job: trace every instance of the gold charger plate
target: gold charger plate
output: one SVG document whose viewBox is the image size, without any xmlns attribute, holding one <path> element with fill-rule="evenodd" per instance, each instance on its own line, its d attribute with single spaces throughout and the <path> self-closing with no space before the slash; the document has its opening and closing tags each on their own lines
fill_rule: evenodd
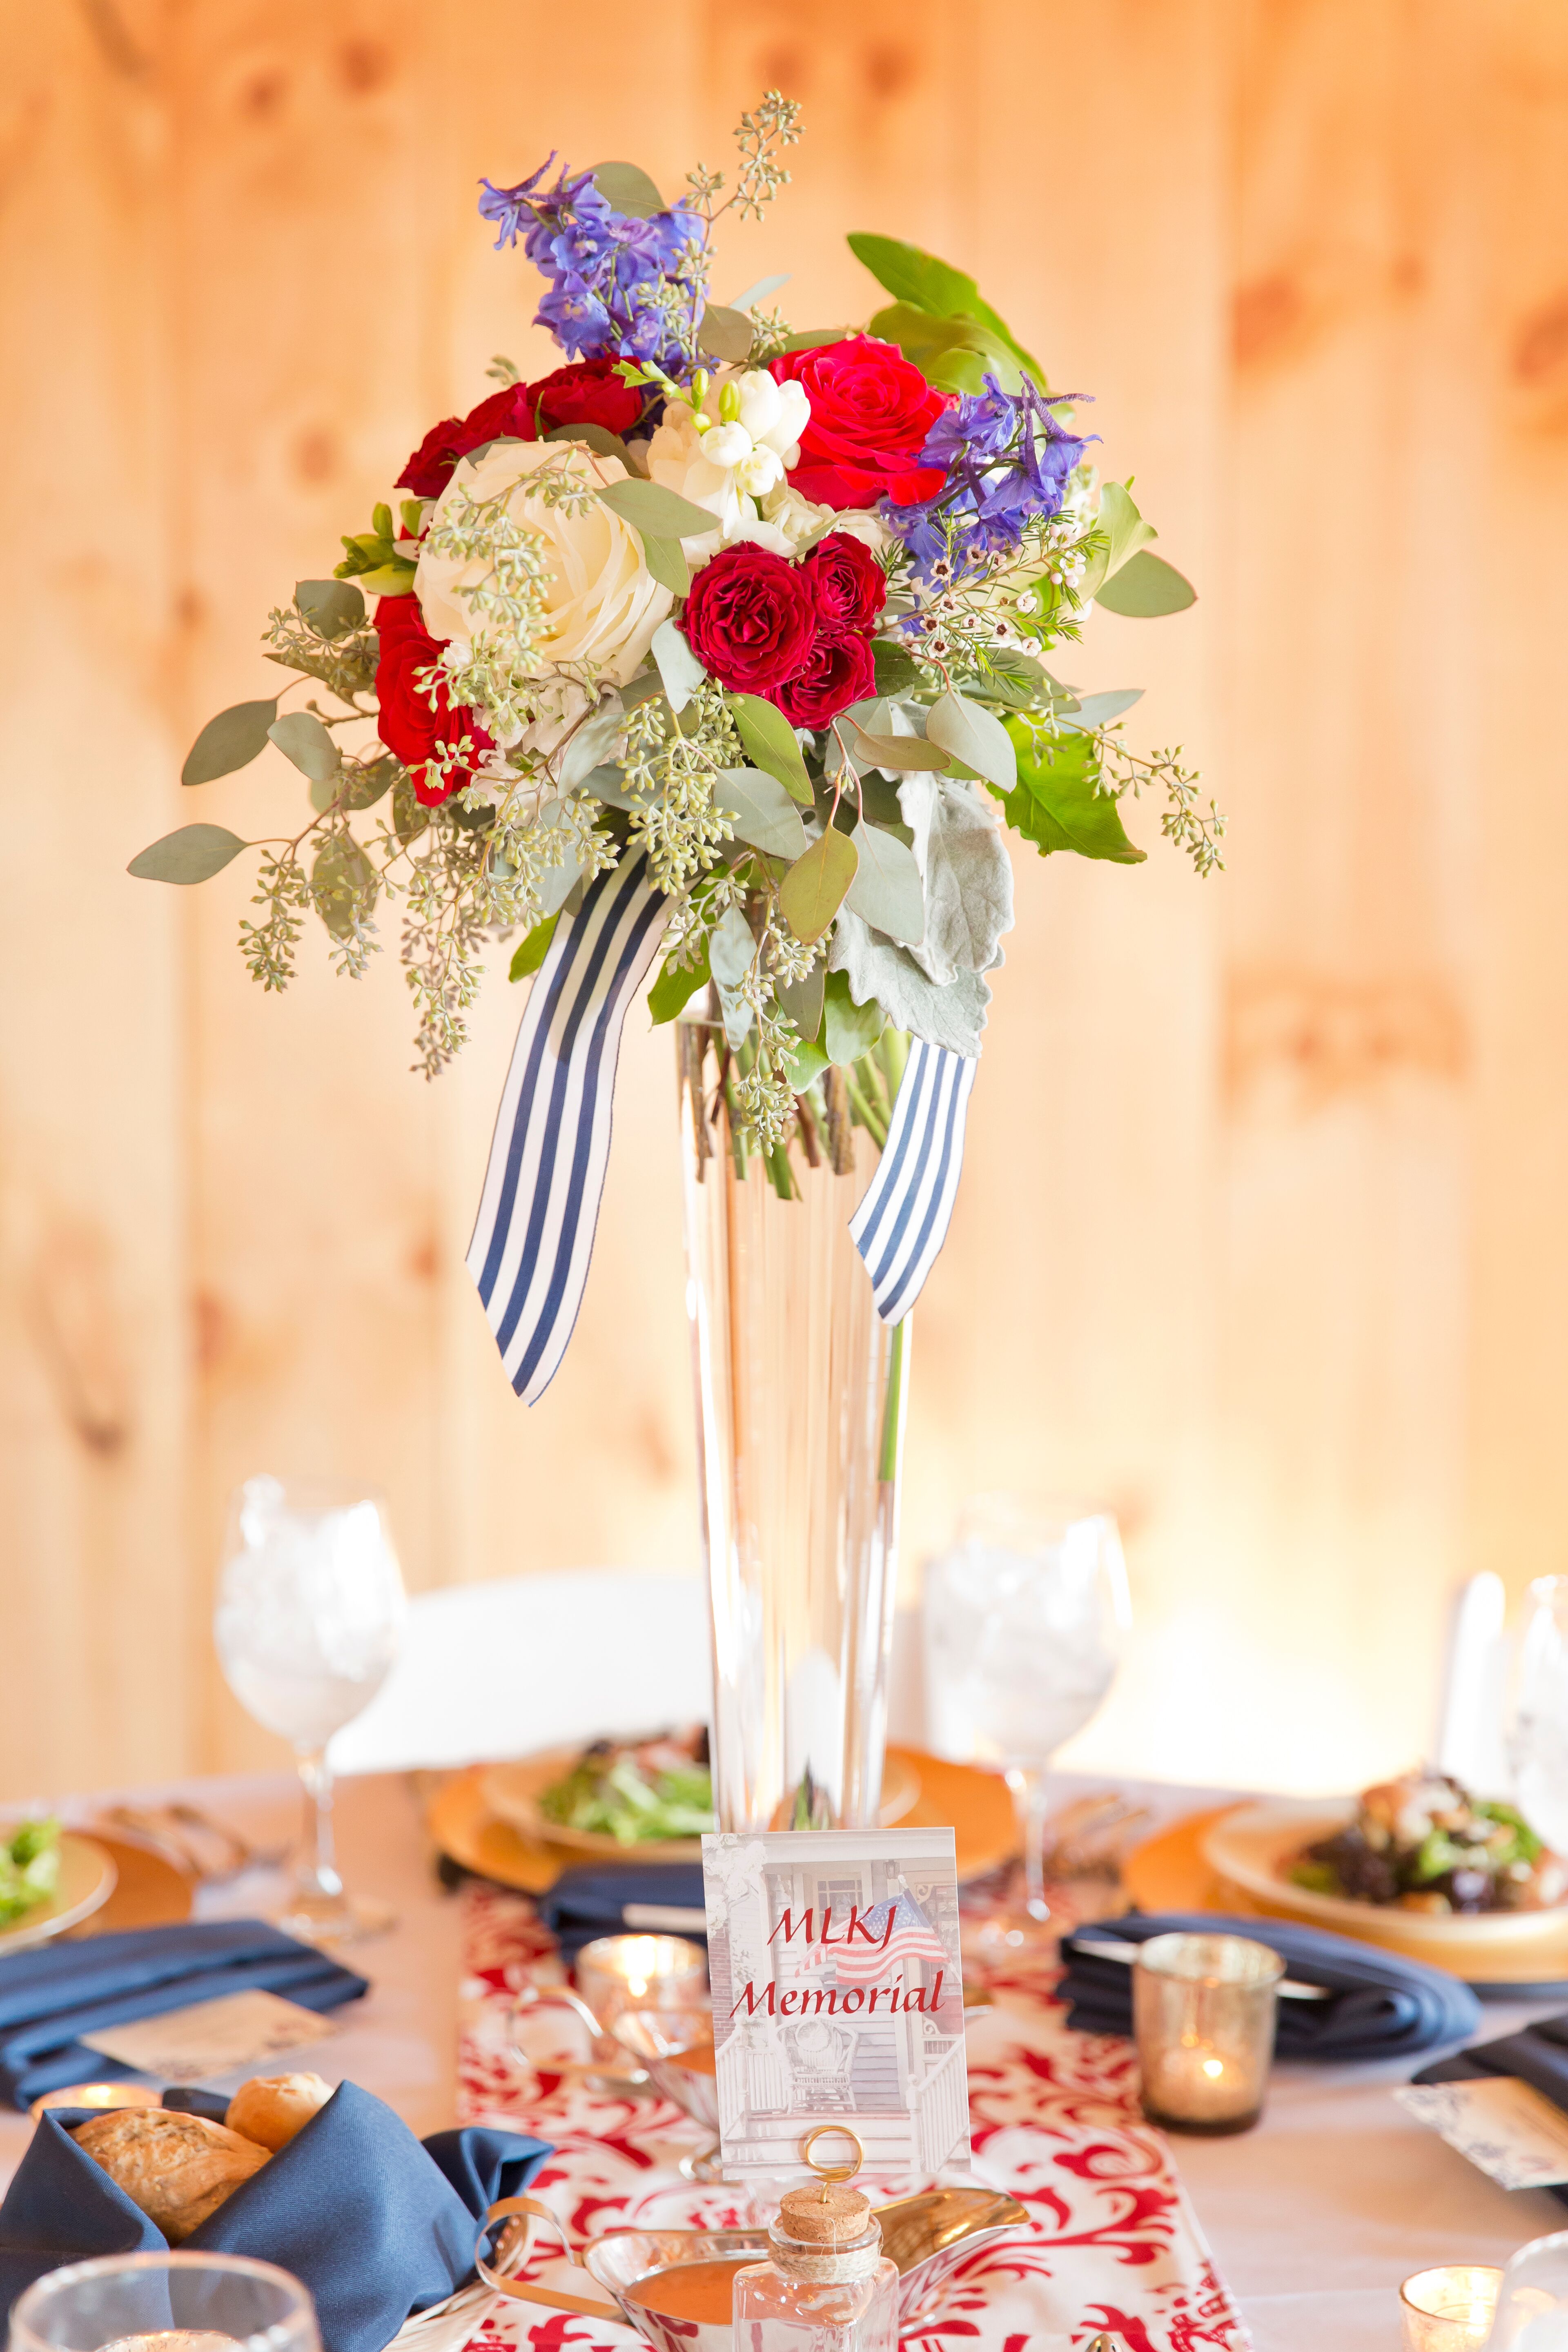
<svg viewBox="0 0 1568 2352">
<path fill-rule="evenodd" d="M 89 1937 L 132 1928 L 182 1923 L 191 1917 L 195 1881 L 153 1847 L 125 1835 L 94 1834 L 114 1863 L 117 1881 L 108 1900 L 73 1935 Z"/>
<path fill-rule="evenodd" d="M 1274 1917 L 1326 1928 L 1440 1968 L 1471 1983 L 1521 1986 L 1568 1979 L 1568 1906 L 1543 1912 L 1441 1916 L 1349 1902 L 1293 1887 L 1279 1876 L 1279 1866 L 1302 1845 L 1344 1823 L 1349 1806 L 1284 1802 L 1227 1806 L 1184 1816 L 1135 1848 L 1122 1865 L 1128 1903 L 1148 1911 L 1187 1910 Z"/>
<path fill-rule="evenodd" d="M 43 1942 L 80 1924 L 108 1902 L 115 1888 L 117 1873 L 114 1860 L 100 1843 L 78 1832 L 65 1830 L 60 1835 L 58 1880 L 55 1894 L 26 1910 L 12 1924 L 0 1929 L 0 1953 L 6 1953 Z"/>
<path fill-rule="evenodd" d="M 427 1826 L 439 1850 L 465 1869 L 532 1895 L 546 1892 L 562 1872 L 583 1858 L 572 1850 L 522 1834 L 515 1826 L 490 1812 L 484 1790 L 489 1768 L 480 1764 L 458 1773 L 433 1796 L 427 1810 Z M 933 1758 L 917 1750 L 889 1747 L 888 1765 L 914 1778 L 918 1790 L 900 1825 L 954 1827 L 959 1880 L 979 1877 L 1008 1860 L 1017 1846 L 1011 1794 L 999 1776 Z M 627 1849 L 616 1848 L 619 1857 L 627 1858 Z M 646 1858 L 647 1848 L 631 1850 Z"/>
<path fill-rule="evenodd" d="M 579 1855 L 618 1861 L 635 1859 L 649 1862 L 700 1861 L 700 1838 L 640 1841 L 632 1847 L 608 1833 L 583 1831 L 554 1823 L 542 1811 L 538 1800 L 544 1790 L 564 1777 L 584 1752 L 580 1744 L 545 1751 L 527 1758 L 483 1768 L 484 1799 L 491 1814 L 508 1824 L 528 1843 L 563 1849 Z M 885 1827 L 904 1821 L 918 1801 L 921 1781 L 910 1759 L 889 1748 L 886 1760 L 880 1820 Z"/>
</svg>

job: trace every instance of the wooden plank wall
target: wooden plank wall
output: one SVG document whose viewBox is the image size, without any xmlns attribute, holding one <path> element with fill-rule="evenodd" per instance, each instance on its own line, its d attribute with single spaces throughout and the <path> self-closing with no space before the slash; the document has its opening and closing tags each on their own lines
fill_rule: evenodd
<svg viewBox="0 0 1568 2352">
<path fill-rule="evenodd" d="M 1018 1482 L 1110 1495 L 1127 1522 L 1142 1630 L 1121 1689 L 1082 1752 L 1131 1768 L 1314 1787 L 1400 1765 L 1426 1737 L 1445 1591 L 1480 1565 L 1521 1581 L 1566 1564 L 1568 1286 L 1562 529 L 1568 490 L 1568 21 L 1555 0 L 776 0 L 556 13 L 523 0 L 4 1 L 0 134 L 3 443 L 12 458 L 0 717 L 8 812 L 0 1076 L 2 1790 L 10 1795 L 272 1754 L 216 1685 L 206 1631 L 226 1493 L 258 1466 L 351 1470 L 388 1488 L 413 1585 L 595 1562 L 689 1563 L 696 1549 L 668 1045 L 631 1024 L 599 1252 L 574 1347 L 546 1402 L 525 1415 L 506 1389 L 460 1263 L 518 1002 L 498 977 L 462 1068 L 430 1090 L 407 1073 L 407 1012 L 393 962 L 356 990 L 311 952 L 294 992 L 264 1000 L 234 952 L 246 887 L 235 873 L 188 897 L 126 881 L 125 858 L 192 811 L 175 782 L 184 744 L 213 709 L 266 688 L 255 637 L 270 602 L 331 562 L 428 421 L 480 397 L 492 352 L 546 365 L 526 264 L 490 253 L 474 182 L 517 177 L 545 152 L 635 155 L 670 186 L 770 82 L 806 106 L 795 184 L 765 227 L 726 238 L 720 291 L 786 267 L 798 320 L 864 314 L 871 291 L 839 241 L 856 225 L 911 236 L 971 268 L 1093 415 L 1203 602 L 1158 629 L 1097 614 L 1074 674 L 1148 687 L 1146 741 L 1184 741 L 1232 813 L 1229 874 L 1200 886 L 1134 814 L 1151 861 L 1135 871 L 1019 861 L 1020 925 L 997 998 L 958 1223 L 920 1311 L 906 1528 L 911 1563 L 941 1539 L 966 1492 Z M 202 793 L 202 814 L 255 835 L 289 786 L 274 762 Z"/>
</svg>

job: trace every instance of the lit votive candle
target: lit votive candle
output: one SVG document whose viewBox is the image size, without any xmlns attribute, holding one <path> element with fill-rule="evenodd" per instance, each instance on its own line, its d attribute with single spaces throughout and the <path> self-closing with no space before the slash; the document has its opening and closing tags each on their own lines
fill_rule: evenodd
<svg viewBox="0 0 1568 2352">
<path fill-rule="evenodd" d="M 1479 2265 L 1453 2265 L 1426 2269 L 1404 2281 L 1401 2290 L 1402 2342 L 1405 2352 L 1479 2352 L 1490 2332 L 1503 2275 L 1501 2269 Z"/>
<path fill-rule="evenodd" d="M 697 2007 L 705 2005 L 707 1998 L 706 1958 L 701 1947 L 676 1936 L 644 1934 L 606 1937 L 585 1945 L 577 1956 L 576 1975 L 579 1994 L 604 2028 L 626 2009 Z"/>
<path fill-rule="evenodd" d="M 1171 1933 L 1142 1944 L 1133 1969 L 1133 2011 L 1144 2110 L 1151 2119 L 1173 2129 L 1217 2135 L 1245 2130 L 1256 2123 L 1262 2110 L 1274 2040 L 1277 1984 L 1284 1973 L 1284 1962 L 1268 1947 L 1236 1937 Z"/>
</svg>

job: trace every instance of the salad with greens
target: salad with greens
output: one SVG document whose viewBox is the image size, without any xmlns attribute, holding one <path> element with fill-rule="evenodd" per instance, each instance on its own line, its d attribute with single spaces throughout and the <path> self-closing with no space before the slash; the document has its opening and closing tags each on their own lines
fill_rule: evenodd
<svg viewBox="0 0 1568 2352">
<path fill-rule="evenodd" d="M 27 1821 L 12 1830 L 0 1825 L 0 1928 L 6 1927 L 57 1891 L 59 1873 L 59 1822 L 52 1818 Z"/>
<path fill-rule="evenodd" d="M 607 1834 L 628 1847 L 643 1842 L 695 1838 L 716 1828 L 705 1727 L 684 1734 L 665 1733 L 632 1743 L 601 1739 L 588 1747 L 564 1776 L 540 1793 L 539 1809 L 551 1822 L 576 1831 Z"/>
<path fill-rule="evenodd" d="M 1561 1902 L 1568 1889 L 1568 1871 L 1511 1803 L 1475 1799 L 1450 1775 L 1414 1773 L 1363 1791 L 1354 1819 L 1336 1833 L 1305 1847 L 1289 1868 L 1290 1883 L 1304 1888 L 1357 1901 L 1437 1914 L 1466 1914 L 1542 1908 Z"/>
</svg>

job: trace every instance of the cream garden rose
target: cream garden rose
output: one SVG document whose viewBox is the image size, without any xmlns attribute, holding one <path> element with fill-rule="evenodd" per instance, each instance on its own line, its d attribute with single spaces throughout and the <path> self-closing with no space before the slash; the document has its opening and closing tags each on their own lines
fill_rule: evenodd
<svg viewBox="0 0 1568 2352">
<path fill-rule="evenodd" d="M 546 680 L 534 725 L 491 728 L 504 749 L 549 750 L 595 699 L 600 687 L 626 685 L 645 661 L 656 630 L 670 612 L 674 597 L 649 574 L 639 535 L 596 497 L 581 509 L 573 495 L 551 504 L 536 477 L 547 471 L 573 490 L 595 488 L 627 478 L 622 462 L 568 443 L 500 445 L 478 458 L 460 461 L 429 520 L 413 584 L 428 630 L 445 647 L 444 663 L 461 695 L 463 671 L 506 642 L 507 624 L 479 594 L 495 581 L 496 555 L 492 547 L 463 556 L 439 545 L 443 524 L 461 529 L 472 508 L 504 497 L 504 514 L 537 537 L 546 573 L 540 585 L 542 610 L 526 643 L 516 644 L 515 666 L 521 675 Z"/>
</svg>

